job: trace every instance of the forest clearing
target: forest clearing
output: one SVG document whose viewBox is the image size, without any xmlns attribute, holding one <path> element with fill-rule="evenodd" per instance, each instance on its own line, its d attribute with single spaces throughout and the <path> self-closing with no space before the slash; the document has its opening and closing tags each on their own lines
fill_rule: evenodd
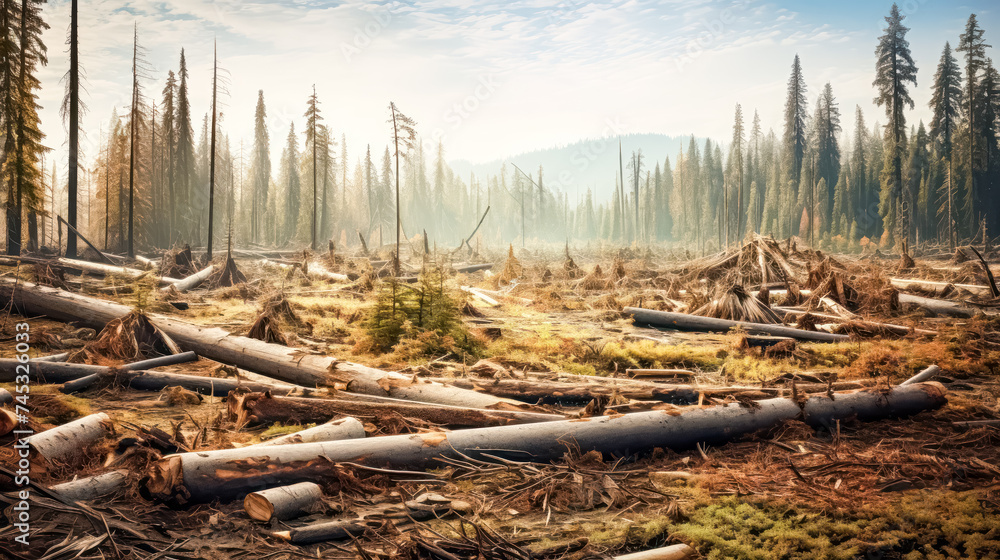
<svg viewBox="0 0 1000 560">
<path fill-rule="evenodd" d="M 996 253 L 970 247 L 905 257 L 830 255 L 804 248 L 800 241 L 750 237 L 740 248 L 698 259 L 676 250 L 542 250 L 479 255 L 469 251 L 425 253 L 419 237 L 411 242 L 397 278 L 388 264 L 394 247 L 315 254 L 258 249 L 216 258 L 213 273 L 183 292 L 176 288 L 211 264 L 182 250 L 112 266 L 49 258 L 5 260 L 0 295 L 15 306 L 3 324 L 4 350 L 14 355 L 16 323 L 28 323 L 32 339 L 31 429 L 40 435 L 64 428 L 71 447 L 32 447 L 32 545 L 10 558 L 60 557 L 283 558 L 633 558 L 627 554 L 673 547 L 641 558 L 890 557 L 992 557 L 997 548 L 1000 407 L 995 372 L 1000 355 L 991 260 Z M 13 419 L 5 424 L 4 473 L 17 470 Z M 14 394 L 15 359 L 2 363 L 3 388 Z M 737 321 L 741 326 L 704 329 L 698 318 Z M 261 490 L 290 487 L 288 504 Z M 403 320 L 391 321 L 394 301 Z"/>
<path fill-rule="evenodd" d="M 133 1 L 23 0 L 0 2 L 0 244 L 0 558 L 15 560 L 290 560 L 300 558 L 379 560 L 917 560 L 1000 559 L 1000 78 L 984 28 L 1000 26 L 995 2 L 830 3 L 747 0 L 442 1 Z"/>
</svg>

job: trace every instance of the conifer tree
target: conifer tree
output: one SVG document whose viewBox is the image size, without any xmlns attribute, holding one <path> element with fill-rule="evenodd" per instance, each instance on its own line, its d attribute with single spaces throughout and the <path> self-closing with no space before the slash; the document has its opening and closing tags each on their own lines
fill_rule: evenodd
<svg viewBox="0 0 1000 560">
<path fill-rule="evenodd" d="M 903 195 L 902 162 L 906 129 L 904 110 L 908 105 L 912 109 L 914 104 L 906 84 L 911 83 L 916 86 L 916 70 L 905 35 L 910 30 L 901 23 L 905 18 L 894 3 L 886 19 L 887 25 L 876 49 L 876 77 L 873 83 L 879 93 L 874 101 L 880 106 L 884 106 L 889 122 L 885 138 L 892 143 L 886 160 L 890 167 L 883 171 L 883 191 L 888 190 L 883 200 L 882 215 L 888 219 L 886 225 L 900 241 L 909 240 L 910 230 L 910 210 Z"/>
<path fill-rule="evenodd" d="M 788 202 L 788 233 L 790 236 L 793 230 L 792 224 L 795 218 L 793 205 L 799 188 L 798 183 L 801 176 L 807 141 L 806 130 L 807 106 L 805 81 L 803 77 L 800 59 L 796 53 L 793 61 L 792 72 L 788 82 L 784 121 L 784 142 L 786 181 L 790 190 L 785 197 Z"/>
<path fill-rule="evenodd" d="M 266 121 L 266 108 L 263 94 L 263 90 L 259 90 L 255 113 L 254 142 L 250 174 L 251 198 L 250 239 L 255 242 L 260 242 L 263 229 L 263 215 L 267 207 L 271 168 L 269 145 L 269 136 Z"/>
<path fill-rule="evenodd" d="M 967 160 L 968 169 L 966 195 L 966 211 L 978 222 L 983 210 L 982 197 L 977 187 L 976 171 L 981 168 L 976 156 L 979 146 L 985 139 L 978 138 L 976 122 L 980 108 L 977 103 L 982 97 L 976 93 L 980 75 L 987 65 L 986 49 L 991 47 L 983 39 L 984 31 L 979 25 L 976 14 L 971 14 L 966 24 L 965 30 L 960 37 L 959 44 L 955 51 L 964 53 L 966 81 L 965 92 L 965 124 L 967 135 Z"/>
<path fill-rule="evenodd" d="M 188 72 L 183 48 L 181 50 L 179 72 L 179 80 L 176 103 L 176 115 L 174 122 L 176 129 L 176 149 L 174 176 L 178 196 L 175 203 L 182 210 L 189 209 L 193 202 L 194 172 L 194 143 L 187 83 L 188 77 Z M 192 223 L 182 225 L 174 223 L 176 227 L 186 236 L 191 237 L 193 230 Z"/>
<path fill-rule="evenodd" d="M 317 130 L 318 122 L 324 119 L 320 114 L 319 104 L 314 84 L 312 93 L 307 102 L 307 112 L 303 115 L 307 118 L 306 129 L 306 139 L 305 146 L 307 150 L 311 150 L 312 156 L 312 213 L 311 236 L 311 247 L 314 252 L 317 248 L 318 202 L 317 163 L 318 143 Z"/>
<path fill-rule="evenodd" d="M 283 235 L 281 241 L 286 242 L 292 239 L 295 234 L 301 206 L 301 188 L 298 164 L 299 158 L 298 144 L 294 129 L 294 123 L 291 122 L 281 162 L 281 175 L 284 182 L 285 194 L 285 205 L 284 220 L 282 226 Z"/>
<path fill-rule="evenodd" d="M 946 42 L 935 74 L 930 105 L 933 111 L 933 116 L 930 126 L 930 136 L 938 143 L 943 157 L 947 160 L 948 168 L 943 186 L 944 191 L 941 196 L 944 212 L 944 229 L 947 236 L 950 249 L 954 250 L 956 242 L 955 233 L 955 214 L 954 207 L 955 191 L 953 181 L 953 152 L 954 138 L 958 123 L 962 95 L 960 70 L 951 50 L 950 44 Z"/>
</svg>

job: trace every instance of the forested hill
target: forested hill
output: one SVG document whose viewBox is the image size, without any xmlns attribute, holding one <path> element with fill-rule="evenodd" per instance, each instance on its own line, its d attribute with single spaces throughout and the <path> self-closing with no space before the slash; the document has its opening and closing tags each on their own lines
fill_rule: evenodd
<svg viewBox="0 0 1000 560">
<path fill-rule="evenodd" d="M 544 183 L 547 188 L 564 191 L 574 198 L 578 189 L 582 197 L 587 188 L 593 188 L 595 198 L 600 201 L 611 199 L 619 167 L 618 137 L 599 139 L 586 139 L 564 146 L 537 150 L 487 162 L 473 163 L 466 160 L 456 160 L 449 163 L 457 176 L 467 181 L 471 173 L 480 178 L 497 174 L 504 162 L 508 164 L 508 175 L 515 172 L 512 163 L 536 179 L 540 165 L 543 170 Z M 630 176 L 628 164 L 633 151 L 641 150 L 645 159 L 644 164 L 653 169 L 658 162 L 662 165 L 668 155 L 672 163 L 682 146 L 686 148 L 691 136 L 673 136 L 649 133 L 623 135 L 621 139 L 626 178 Z M 695 137 L 700 147 L 704 142 L 703 138 Z"/>
</svg>

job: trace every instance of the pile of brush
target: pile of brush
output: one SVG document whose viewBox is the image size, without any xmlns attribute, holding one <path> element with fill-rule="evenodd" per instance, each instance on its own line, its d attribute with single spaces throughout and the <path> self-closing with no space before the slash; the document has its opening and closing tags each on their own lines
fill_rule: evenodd
<svg viewBox="0 0 1000 560">
<path fill-rule="evenodd" d="M 288 345 L 289 341 L 282 328 L 283 324 L 300 325 L 301 321 L 287 300 L 281 292 L 276 292 L 264 297 L 261 301 L 260 311 L 257 318 L 251 326 L 246 336 L 266 342 Z"/>
<path fill-rule="evenodd" d="M 128 315 L 110 321 L 100 333 L 95 341 L 86 347 L 87 352 L 105 359 L 110 359 L 132 361 L 160 356 L 180 353 L 180 349 L 168 335 L 156 327 L 145 314 L 139 311 L 132 311 Z"/>
<path fill-rule="evenodd" d="M 699 307 L 694 311 L 694 315 L 737 321 L 768 324 L 779 324 L 783 322 L 778 316 L 767 304 L 750 294 L 742 285 L 737 284 L 722 290 L 717 296 L 707 303 Z"/>
</svg>

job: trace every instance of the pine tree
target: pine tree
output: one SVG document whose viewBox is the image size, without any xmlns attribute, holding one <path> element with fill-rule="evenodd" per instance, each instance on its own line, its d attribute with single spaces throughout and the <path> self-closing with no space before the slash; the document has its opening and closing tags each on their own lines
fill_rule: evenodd
<svg viewBox="0 0 1000 560">
<path fill-rule="evenodd" d="M 284 181 L 285 194 L 285 210 L 284 214 L 282 242 L 288 242 L 295 235 L 297 222 L 301 206 L 301 189 L 298 163 L 299 157 L 298 144 L 294 129 L 294 123 L 291 122 L 281 162 L 281 175 Z"/>
<path fill-rule="evenodd" d="M 177 188 L 177 198 L 175 203 L 182 211 L 190 208 L 193 202 L 194 172 L 194 143 L 187 83 L 188 75 L 184 51 L 182 48 L 180 57 L 179 80 L 176 103 L 176 115 L 174 122 L 176 129 L 176 149 L 174 178 Z M 181 231 L 184 236 L 190 237 L 193 232 L 192 224 L 188 223 L 183 226 L 175 223 L 175 227 Z"/>
<path fill-rule="evenodd" d="M 737 103 L 735 111 L 730 158 L 731 177 L 736 190 L 735 205 L 736 222 L 734 232 L 737 237 L 742 233 L 742 217 L 744 213 L 743 202 L 744 143 L 746 139 L 741 105 Z M 724 229 L 725 233 L 725 247 L 730 246 L 730 232 L 731 212 L 729 208 L 729 189 L 725 189 L 723 196 L 723 202 L 725 221 Z"/>
<path fill-rule="evenodd" d="M 884 106 L 889 120 L 886 136 L 892 143 L 888 170 L 884 170 L 883 190 L 892 190 L 884 197 L 890 206 L 883 206 L 882 216 L 891 216 L 893 220 L 885 225 L 894 231 L 900 241 L 909 240 L 910 224 L 910 210 L 903 195 L 902 162 L 906 130 L 904 111 L 906 106 L 913 108 L 914 104 L 907 87 L 907 82 L 916 86 L 916 70 L 905 35 L 910 29 L 901 24 L 905 16 L 901 15 L 897 5 L 893 4 L 889 16 L 885 18 L 887 25 L 876 49 L 876 77 L 873 83 L 879 93 L 875 100 L 879 106 Z"/>
<path fill-rule="evenodd" d="M 955 214 L 954 207 L 955 189 L 951 179 L 953 175 L 953 144 L 959 118 L 962 94 L 960 70 L 952 53 L 950 44 L 946 42 L 934 79 L 932 98 L 930 104 L 933 111 L 933 116 L 930 126 L 930 136 L 939 143 L 943 157 L 947 160 L 948 166 L 942 197 L 944 212 L 945 231 L 947 235 L 950 249 L 954 250 L 956 242 L 955 233 Z"/>
<path fill-rule="evenodd" d="M 793 228 L 794 210 L 791 206 L 799 189 L 798 182 L 801 176 L 807 141 L 806 130 L 807 106 L 806 89 L 799 57 L 796 53 L 793 63 L 792 70 L 788 83 L 784 120 L 784 141 L 786 180 L 787 185 L 790 190 L 785 197 L 788 202 L 788 234 L 791 235 Z"/>
<path fill-rule="evenodd" d="M 841 156 L 838 138 L 841 131 L 840 111 L 832 90 L 831 83 L 826 83 L 819 100 L 817 116 L 815 123 L 816 155 L 817 174 L 830 186 L 836 185 L 839 181 Z M 828 192 L 826 204 L 832 208 L 834 192 Z M 834 224 L 833 216 L 823 216 L 827 221 L 827 229 Z"/>
<path fill-rule="evenodd" d="M 263 215 L 267 207 L 271 168 L 269 145 L 269 136 L 266 121 L 266 108 L 263 94 L 263 90 L 259 90 L 255 112 L 254 143 L 250 173 L 251 177 L 251 202 L 250 235 L 251 241 L 260 242 L 263 229 Z"/>
<path fill-rule="evenodd" d="M 964 53 L 966 77 L 965 98 L 965 124 L 967 135 L 967 144 L 968 169 L 965 210 L 979 223 L 984 207 L 982 197 L 977 187 L 976 171 L 982 167 L 975 155 L 984 139 L 978 137 L 976 125 L 977 113 L 981 112 L 976 102 L 982 97 L 976 94 L 980 74 L 986 66 L 986 49 L 992 47 L 983 40 L 984 30 L 979 27 L 976 14 L 971 14 L 967 22 L 965 30 L 961 36 L 956 51 Z"/>
<path fill-rule="evenodd" d="M 415 120 L 399 112 L 394 103 L 390 102 L 390 118 L 388 122 L 392 124 L 392 139 L 394 148 L 395 166 L 395 203 L 396 217 L 395 221 L 396 237 L 396 245 L 394 257 L 394 275 L 398 277 L 400 269 L 400 242 L 401 232 L 399 162 L 400 157 L 411 151 L 416 142 Z"/>
<path fill-rule="evenodd" d="M 313 193 L 312 200 L 311 248 L 315 251 L 317 248 L 317 229 L 318 221 L 317 217 L 318 203 L 317 160 L 318 146 L 317 128 L 318 124 L 323 118 L 320 114 L 319 104 L 314 84 L 312 93 L 307 102 L 307 110 L 304 115 L 307 120 L 305 133 L 306 137 L 305 147 L 312 152 L 312 189 Z"/>
</svg>

